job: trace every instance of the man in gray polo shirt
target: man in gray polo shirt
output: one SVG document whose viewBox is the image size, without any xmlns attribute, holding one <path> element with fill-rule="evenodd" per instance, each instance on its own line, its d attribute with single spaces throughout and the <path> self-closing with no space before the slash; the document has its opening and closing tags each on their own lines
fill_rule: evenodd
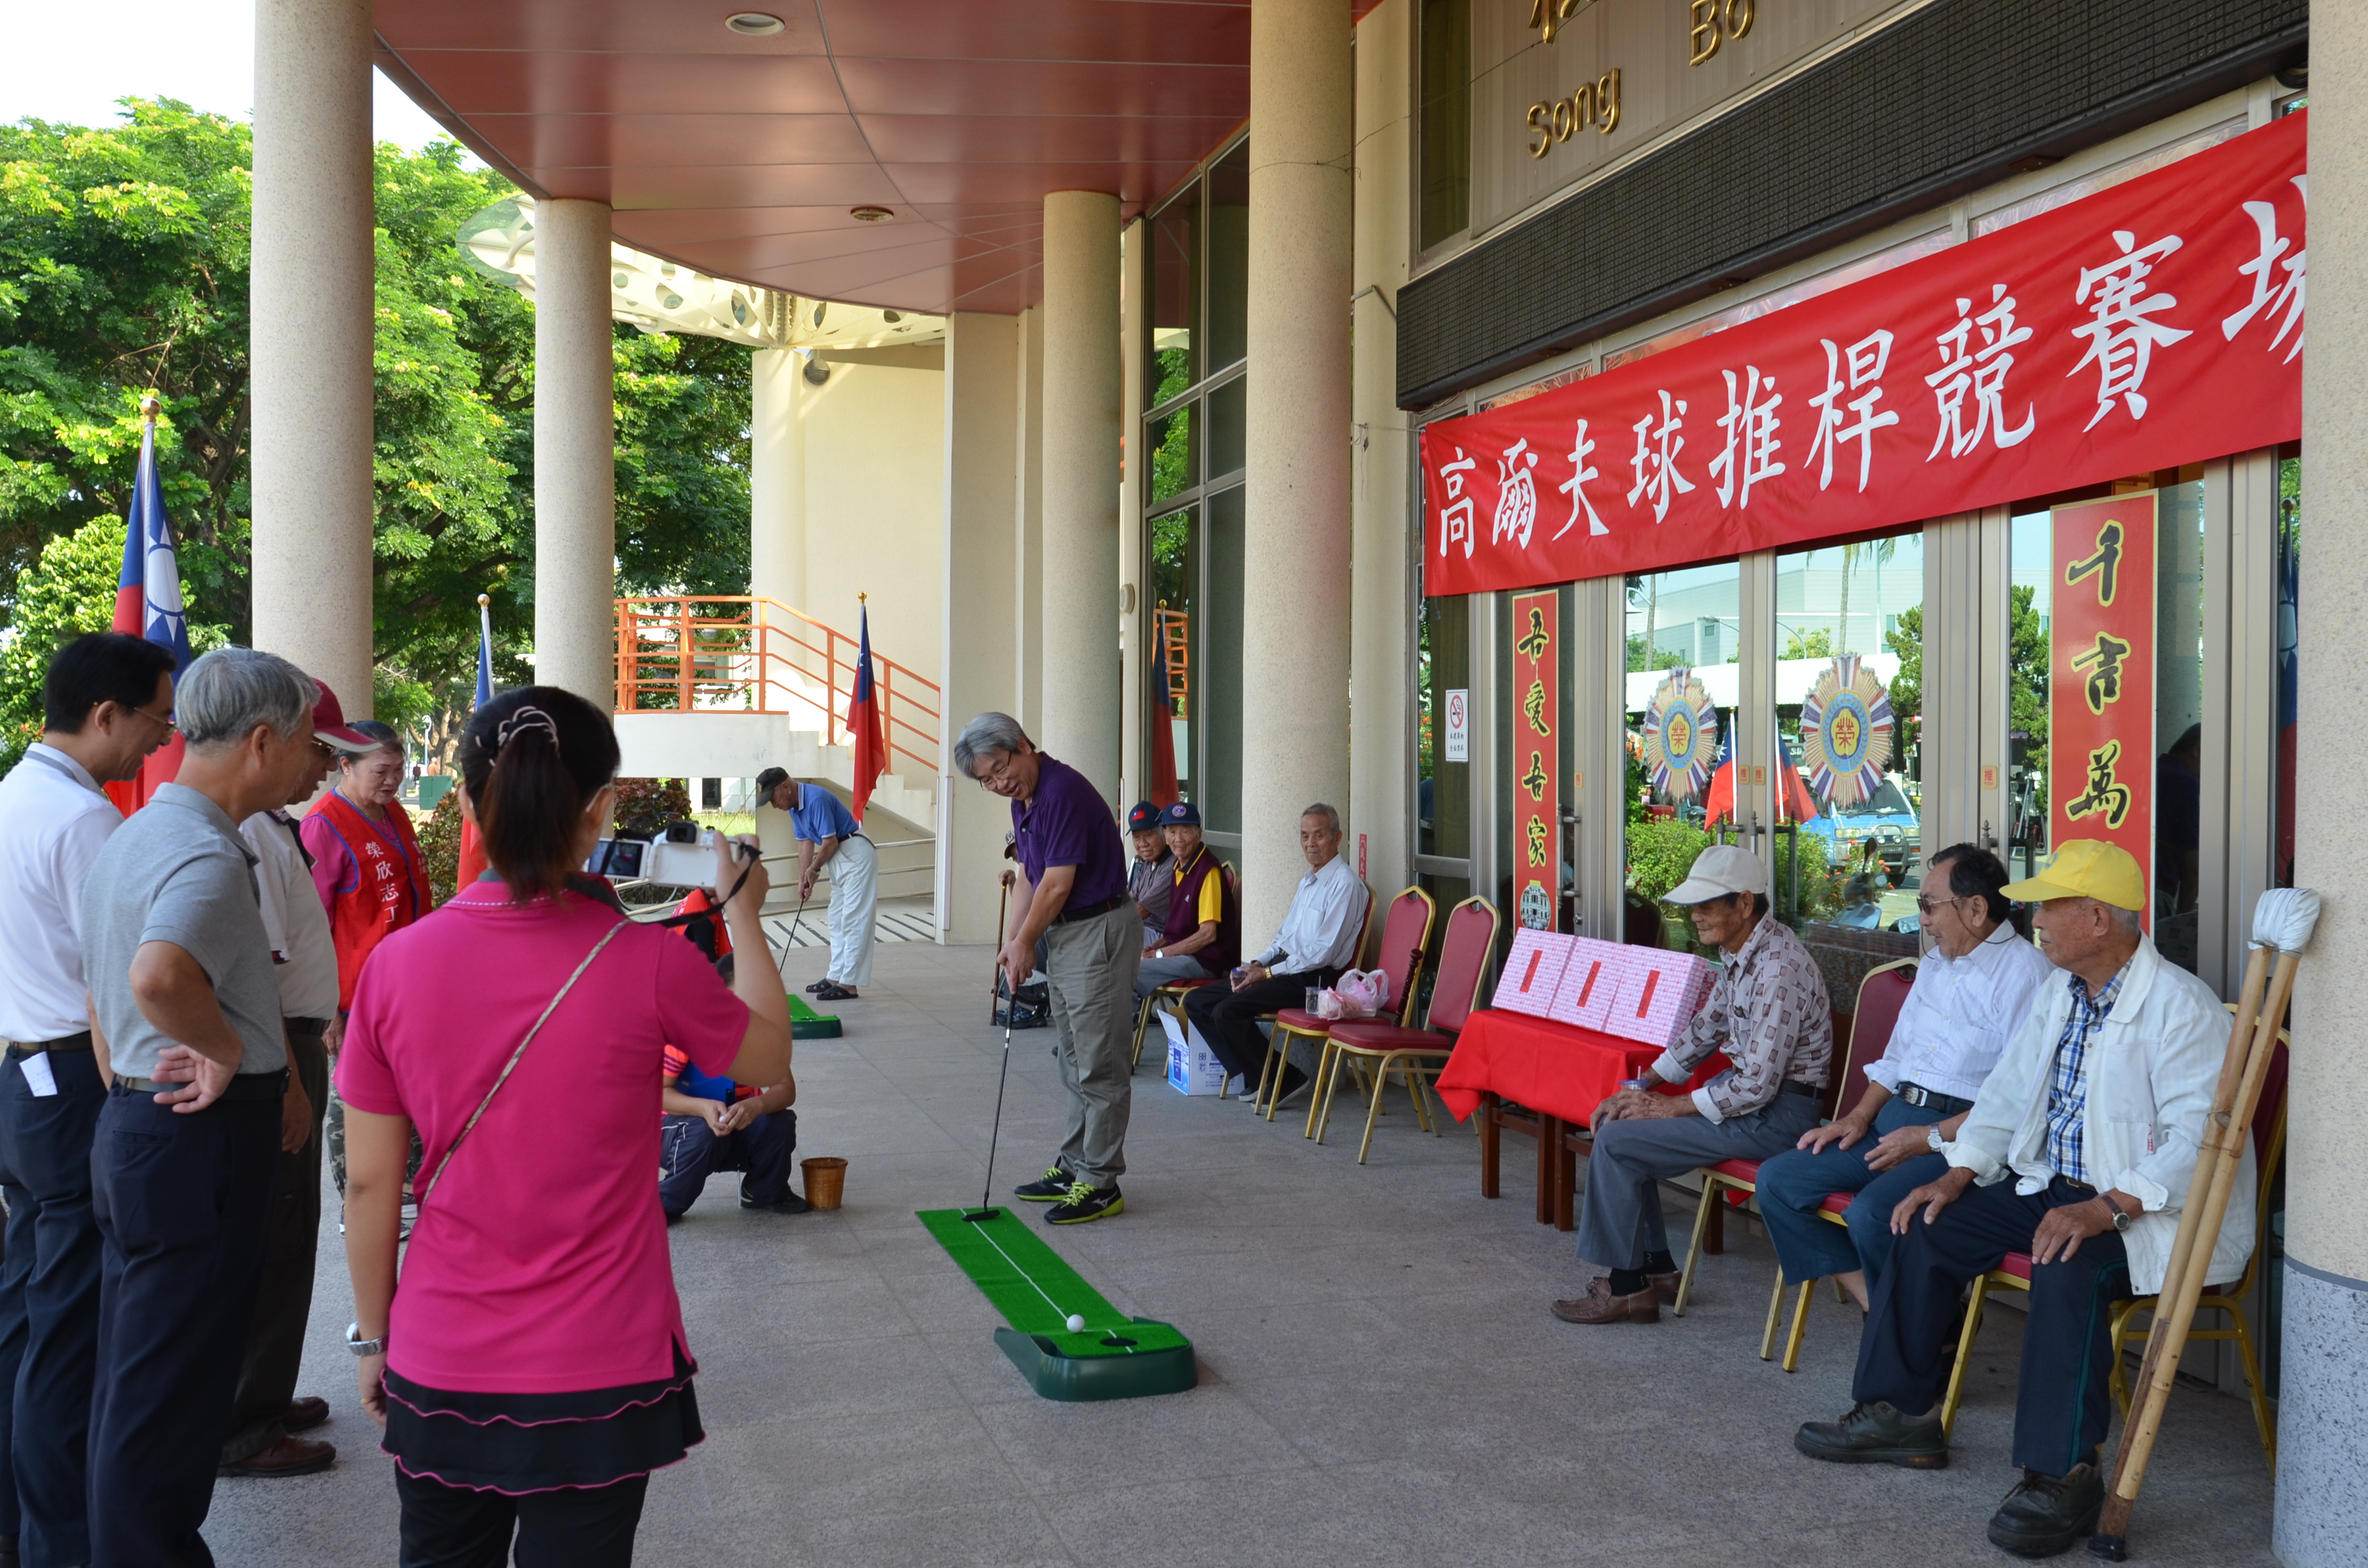
<svg viewBox="0 0 2368 1568">
<path fill-rule="evenodd" d="M 240 821 L 284 801 L 313 762 L 315 684 L 285 659 L 233 647 L 199 658 L 180 678 L 174 707 L 188 750 L 177 777 L 110 837 L 83 883 L 79 927 L 97 1059 L 113 1074 L 93 1154 L 95 1210 L 103 1242 L 98 1364 L 90 1433 L 90 1535 L 94 1561 L 163 1565 L 212 1562 L 198 1530 L 207 1512 L 266 1252 L 288 1074 L 278 984 Z"/>
</svg>

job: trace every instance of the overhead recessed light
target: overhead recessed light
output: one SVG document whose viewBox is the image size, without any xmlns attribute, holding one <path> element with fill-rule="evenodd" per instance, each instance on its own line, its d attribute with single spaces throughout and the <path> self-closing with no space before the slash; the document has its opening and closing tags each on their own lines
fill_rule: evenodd
<svg viewBox="0 0 2368 1568">
<path fill-rule="evenodd" d="M 902 319 L 901 313 L 895 310 L 891 309 L 882 311 L 882 320 L 892 325 L 899 323 Z"/>
<path fill-rule="evenodd" d="M 875 206 L 860 206 L 850 210 L 850 216 L 860 222 L 875 223 L 889 221 L 894 217 L 893 211 L 886 208 Z"/>
<path fill-rule="evenodd" d="M 785 23 L 781 17 L 768 14 L 753 12 L 741 12 L 726 17 L 724 25 L 734 33 L 747 37 L 764 37 L 778 34 L 784 30 Z"/>
</svg>

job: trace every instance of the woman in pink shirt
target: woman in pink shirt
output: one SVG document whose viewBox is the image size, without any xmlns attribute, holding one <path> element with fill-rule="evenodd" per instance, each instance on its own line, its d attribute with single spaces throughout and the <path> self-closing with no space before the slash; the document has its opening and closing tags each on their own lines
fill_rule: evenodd
<svg viewBox="0 0 2368 1568">
<path fill-rule="evenodd" d="M 650 1471 L 678 1460 L 702 1437 L 656 1183 L 662 1051 L 672 1043 L 707 1073 L 757 1084 L 787 1081 L 791 1034 L 783 987 L 757 916 L 768 886 L 761 865 L 719 845 L 717 878 L 739 962 L 734 989 L 671 930 L 635 925 L 563 886 L 610 822 L 618 745 L 607 717 L 572 693 L 539 686 L 506 694 L 479 709 L 461 744 L 462 810 L 478 825 L 493 870 L 428 916 L 385 937 L 360 978 L 336 1074 L 348 1114 L 347 1248 L 355 1291 L 360 1390 L 396 1461 L 404 1568 L 503 1562 L 515 1529 L 518 1562 L 628 1564 Z M 417 1222 L 396 1278 L 406 1145 L 416 1125 L 426 1149 Z"/>
</svg>

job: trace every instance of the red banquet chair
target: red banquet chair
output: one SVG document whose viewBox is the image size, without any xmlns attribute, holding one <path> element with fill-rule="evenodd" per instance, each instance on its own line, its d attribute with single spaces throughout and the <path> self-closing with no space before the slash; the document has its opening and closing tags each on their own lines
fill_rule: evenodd
<svg viewBox="0 0 2368 1568">
<path fill-rule="evenodd" d="M 1394 897 L 1384 919 L 1375 962 L 1389 979 L 1383 1018 L 1403 1025 L 1410 1022 L 1423 961 L 1435 917 L 1435 903 L 1420 886 L 1410 886 Z M 1291 1040 L 1304 1038 L 1317 1047 L 1317 1060 L 1310 1082 L 1320 1086 L 1328 1063 L 1330 1032 L 1338 1020 L 1329 1020 L 1301 1008 L 1284 1008 L 1276 1014 L 1261 1079 L 1272 1078 L 1279 1089 L 1281 1074 L 1274 1065 L 1277 1057 L 1287 1062 Z M 1319 1094 L 1312 1092 L 1304 1137 L 1315 1136 Z M 1263 1114 L 1268 1121 L 1273 1120 L 1280 1102 L 1271 1096 Z"/>
<path fill-rule="evenodd" d="M 1476 894 L 1457 904 L 1449 914 L 1426 1028 L 1417 1028 L 1378 1020 L 1338 1021 L 1331 1025 L 1327 1044 L 1328 1074 L 1322 1084 L 1315 1142 L 1322 1143 L 1342 1066 L 1372 1066 L 1371 1099 L 1358 1161 L 1365 1164 L 1390 1073 L 1401 1073 L 1421 1126 L 1437 1133 L 1437 1120 L 1429 1107 L 1426 1073 L 1434 1077 L 1452 1050 L 1459 1031 L 1475 1008 L 1501 919 L 1495 905 Z"/>
<path fill-rule="evenodd" d="M 1266 1051 L 1255 1085 L 1254 1114 L 1261 1113 L 1271 1122 L 1279 1103 L 1281 1072 L 1272 1065 L 1279 1051 L 1286 1066 L 1291 1036 L 1311 1037 L 1310 1023 L 1318 1029 L 1328 1028 L 1328 1022 L 1303 1008 L 1287 1008 L 1260 1015 L 1258 1021 L 1270 1026 Z M 1376 902 L 1369 889 L 1360 885 L 1365 896 L 1359 935 L 1350 960 L 1352 967 L 1360 966 L 1371 934 Z M 1281 1020 L 1286 1013 L 1301 1020 L 1303 1025 L 1284 1033 Z"/>
<path fill-rule="evenodd" d="M 1847 1085 L 1855 1081 L 1867 1063 L 1878 1059 L 1888 1042 L 1914 978 L 1916 960 L 1901 960 L 1872 969 L 1861 982 L 1848 1045 L 1839 1070 L 1831 1074 L 1825 1093 L 1824 1116 L 1829 1120 Z M 1754 1194 L 1761 1160 L 1734 1159 L 1703 1168 L 1703 1184 L 1673 1313 L 1681 1316 L 1687 1307 L 1704 1242 L 1704 1234 L 1717 1203 L 1732 1194 Z M 1770 1305 L 1761 1352 L 1763 1360 L 1770 1358 L 1785 1283 L 1780 1268 Z"/>
</svg>

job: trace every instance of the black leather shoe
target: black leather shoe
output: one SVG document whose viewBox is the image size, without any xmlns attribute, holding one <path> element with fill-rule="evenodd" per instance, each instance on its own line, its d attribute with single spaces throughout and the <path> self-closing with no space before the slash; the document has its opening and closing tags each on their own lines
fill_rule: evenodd
<svg viewBox="0 0 2368 1568">
<path fill-rule="evenodd" d="M 1013 1189 L 1013 1196 L 1028 1201 L 1057 1202 L 1066 1197 L 1074 1181 L 1061 1167 L 1056 1165 L 1047 1169 L 1042 1178 L 1019 1186 Z"/>
<path fill-rule="evenodd" d="M 2095 1532 L 2104 1500 L 2104 1482 L 2094 1463 L 2080 1464 L 2060 1478 L 2026 1469 L 2021 1482 L 2010 1491 L 1987 1526 L 1991 1543 L 2018 1555 L 2035 1558 L 2059 1554 Z"/>
<path fill-rule="evenodd" d="M 786 1191 L 781 1199 L 769 1203 L 755 1203 L 743 1199 L 740 1205 L 744 1210 L 764 1210 L 785 1214 L 799 1214 L 810 1212 L 812 1206 L 809 1200 L 793 1191 Z"/>
<path fill-rule="evenodd" d="M 1838 1422 L 1804 1422 L 1795 1433 L 1794 1448 L 1814 1459 L 1840 1463 L 1886 1463 L 1918 1469 L 1943 1469 L 1949 1461 L 1947 1440 L 1939 1418 L 1910 1418 L 1887 1403 L 1857 1403 Z"/>
<path fill-rule="evenodd" d="M 330 1417 L 330 1410 L 326 1400 L 316 1395 L 293 1398 L 279 1422 L 284 1433 L 290 1435 L 312 1429 L 327 1422 Z"/>
</svg>

